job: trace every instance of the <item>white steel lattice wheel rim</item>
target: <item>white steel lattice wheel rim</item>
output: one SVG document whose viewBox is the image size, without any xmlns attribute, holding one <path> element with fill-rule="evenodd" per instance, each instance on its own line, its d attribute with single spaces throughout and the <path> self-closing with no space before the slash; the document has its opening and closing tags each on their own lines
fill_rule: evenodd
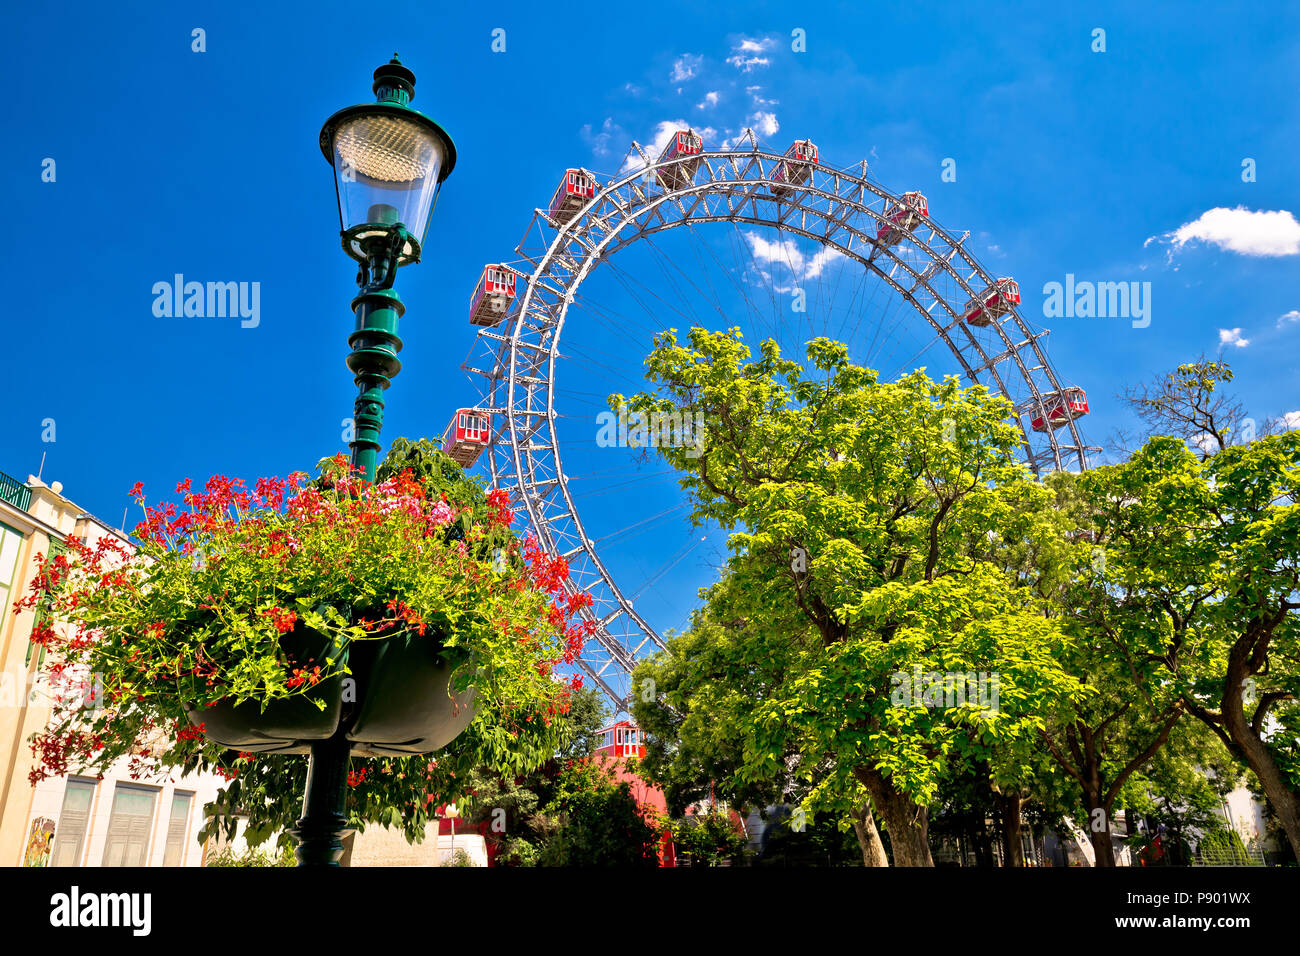
<svg viewBox="0 0 1300 956">
<path fill-rule="evenodd" d="M 495 418 L 488 463 L 492 486 L 509 490 L 543 549 L 570 562 L 572 589 L 590 592 L 594 603 L 582 616 L 598 626 L 578 666 L 623 710 L 629 693 L 610 682 L 629 673 L 645 645 L 664 646 L 661 637 L 640 615 L 606 567 L 582 523 L 563 470 L 555 407 L 556 363 L 567 312 L 583 280 L 600 261 L 639 239 L 682 225 L 728 222 L 770 227 L 817 241 L 871 270 L 912 306 L 958 361 L 966 384 L 982 383 L 1013 401 L 1023 439 L 1023 458 L 1037 475 L 1048 469 L 1086 468 L 1088 451 L 1072 417 L 1063 427 L 1036 433 L 1029 424 L 1065 386 L 1054 371 L 1040 342 L 1048 330 L 1031 328 L 1016 308 L 985 328 L 975 328 L 961 318 L 964 304 L 996 281 L 963 246 L 969 232 L 956 237 L 927 217 L 896 247 L 877 243 L 875 227 L 899 197 L 867 178 L 866 162 L 846 171 L 817 164 L 807 181 L 775 197 L 770 188 L 783 154 L 765 149 L 748 130 L 736 148 L 702 151 L 693 183 L 666 189 L 654 174 L 677 161 L 652 162 L 636 143 L 632 145 L 643 164 L 605 185 L 570 221 L 560 224 L 539 208 L 517 252 L 532 272 L 507 266 L 527 282 L 519 308 L 501 328 L 481 328 L 473 358 L 463 367 L 483 378 L 481 407 Z M 531 256 L 523 248 L 535 228 L 547 249 Z"/>
</svg>

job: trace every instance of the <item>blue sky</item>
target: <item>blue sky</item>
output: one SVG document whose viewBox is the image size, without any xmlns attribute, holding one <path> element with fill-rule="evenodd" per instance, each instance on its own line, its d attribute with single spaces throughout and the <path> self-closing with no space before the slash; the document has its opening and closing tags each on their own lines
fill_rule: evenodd
<svg viewBox="0 0 1300 956">
<path fill-rule="evenodd" d="M 568 165 L 615 174 L 632 139 L 648 144 L 673 120 L 693 124 L 712 146 L 750 126 L 781 150 L 794 138 L 813 137 L 824 160 L 843 167 L 866 158 L 874 178 L 892 190 L 923 189 L 936 222 L 971 234 L 970 247 L 990 270 L 1020 280 L 1026 317 L 1048 327 L 1051 363 L 1092 400 L 1085 436 L 1096 443 L 1132 421 L 1115 397 L 1124 385 L 1221 348 L 1237 370 L 1236 392 L 1258 420 L 1300 410 L 1300 228 L 1296 176 L 1300 137 L 1300 9 L 1288 4 L 977 4 L 599 4 L 387 5 L 233 3 L 166 7 L 51 3 L 9 14 L 0 38 L 8 148 L 0 153 L 9 222 L 1 240 L 9 297 L 4 368 L 8 412 L 0 420 L 0 470 L 22 478 L 39 467 L 81 505 L 116 525 L 136 480 L 158 495 L 188 476 L 284 474 L 342 449 L 341 420 L 350 415 L 354 389 L 344 365 L 355 269 L 339 250 L 332 176 L 316 145 L 321 121 L 341 106 L 370 99 L 370 72 L 396 49 L 418 76 L 415 103 L 455 137 L 460 159 L 434 214 L 422 265 L 402 270 L 404 369 L 390 392 L 385 437 L 439 435 L 454 408 L 474 403 L 474 382 L 458 367 L 473 343 L 465 302 L 484 262 L 506 259 Z M 1042 318 L 1042 287 L 1069 274 L 1081 280 L 1151 282 L 1151 325 L 1138 330 L 1126 319 Z M 152 287 L 179 272 L 191 280 L 260 282 L 260 320 L 154 317 Z M 598 534 L 611 533 L 675 500 L 672 485 L 622 458 L 609 467 L 646 480 L 593 496 L 583 512 Z M 659 628 L 678 626 L 721 555 L 715 535 L 656 583 L 642 608 Z M 693 539 L 681 524 L 611 546 L 608 557 L 631 591 Z M 586 435 L 609 382 L 594 376 L 565 382 L 596 405 L 572 404 L 573 466 L 601 470 Z M 634 384 L 640 354 L 575 318 L 575 346 Z M 624 266 L 663 293 L 664 277 L 645 256 Z M 910 356 L 905 329 L 885 356 Z M 493 29 L 505 29 L 506 52 L 491 51 Z M 957 180 L 941 181 L 943 160 L 956 160 Z M 192 51 L 193 29 L 205 30 L 205 52 Z M 804 30 L 806 51 L 792 51 L 793 30 Z M 44 160 L 55 160 L 55 181 L 41 181 Z M 1254 159 L 1255 181 L 1243 182 L 1243 160 Z M 1105 52 L 1093 52 L 1095 29 L 1105 30 Z"/>
</svg>

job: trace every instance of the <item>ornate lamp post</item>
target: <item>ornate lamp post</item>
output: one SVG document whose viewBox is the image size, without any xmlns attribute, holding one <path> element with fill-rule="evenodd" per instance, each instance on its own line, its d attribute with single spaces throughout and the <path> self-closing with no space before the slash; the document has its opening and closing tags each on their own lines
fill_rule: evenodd
<svg viewBox="0 0 1300 956">
<path fill-rule="evenodd" d="M 376 102 L 346 107 L 328 118 L 320 133 L 321 150 L 334 169 L 343 249 L 360 264 L 357 280 L 360 291 L 351 303 L 357 323 L 348 340 L 352 350 L 347 360 L 359 390 L 355 405 L 352 465 L 373 482 L 376 476 L 386 388 L 400 370 L 398 324 L 405 308 L 393 286 L 398 266 L 418 262 L 437 192 L 455 165 L 454 142 L 437 123 L 410 107 L 416 76 L 396 56 L 373 72 Z M 348 768 L 366 710 L 358 705 L 359 716 L 344 712 L 333 735 L 312 741 L 302 815 L 293 833 L 299 842 L 296 854 L 300 866 L 338 866 L 343 852 Z M 450 721 L 443 714 L 421 713 L 417 704 L 407 718 L 426 717 L 425 724 L 449 740 L 463 729 L 468 717 Z M 431 737 L 398 749 L 407 753 L 436 748 Z M 361 693 L 379 696 L 373 676 Z M 391 714 L 369 719 L 372 730 Z M 367 739 L 383 738 L 382 726 Z M 411 737 L 399 725 L 396 737 Z M 436 694 L 430 685 L 418 696 Z"/>
<path fill-rule="evenodd" d="M 409 106 L 414 95 L 415 75 L 395 57 L 375 70 L 373 87 L 377 102 L 348 107 L 333 114 L 322 127 L 319 140 L 321 151 L 334 168 L 343 249 L 360 264 L 357 280 L 360 291 L 352 302 L 357 324 L 348 341 L 353 351 L 347 360 L 359 390 L 355 405 L 355 440 L 351 443 L 353 467 L 360 467 L 369 481 L 375 480 L 384 405 L 384 392 L 400 368 L 398 322 L 405 308 L 393 286 L 398 266 L 418 262 L 437 192 L 454 167 L 456 156 L 453 141 L 437 123 Z"/>
</svg>

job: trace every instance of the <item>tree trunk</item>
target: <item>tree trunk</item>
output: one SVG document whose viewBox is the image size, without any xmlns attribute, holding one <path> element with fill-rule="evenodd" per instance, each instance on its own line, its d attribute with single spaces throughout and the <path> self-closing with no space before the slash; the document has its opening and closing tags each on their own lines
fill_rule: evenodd
<svg viewBox="0 0 1300 956">
<path fill-rule="evenodd" d="M 982 813 L 977 816 L 972 816 L 969 823 L 971 838 L 971 842 L 974 852 L 976 866 L 982 868 L 993 868 L 995 864 L 992 842 L 985 821 L 984 815 Z"/>
<path fill-rule="evenodd" d="M 865 767 L 857 767 L 854 774 L 871 796 L 874 808 L 882 817 L 890 834 L 894 867 L 934 867 L 928 841 L 928 813 L 926 807 L 917 805 L 907 795 L 897 791 L 877 769 Z"/>
<path fill-rule="evenodd" d="M 1095 866 L 1099 868 L 1112 868 L 1116 867 L 1113 844 L 1110 830 L 1108 825 L 1105 829 L 1090 832 L 1090 839 L 1094 852 Z"/>
<path fill-rule="evenodd" d="M 1024 867 L 1023 849 L 1021 837 L 1021 799 L 1019 794 L 1009 794 L 995 793 L 995 799 L 1001 822 L 1001 835 L 1005 867 Z"/>
<path fill-rule="evenodd" d="M 854 830 L 860 845 L 864 867 L 888 867 L 889 864 L 879 832 L 877 828 L 869 801 L 864 801 L 860 811 L 851 814 Z"/>
<path fill-rule="evenodd" d="M 1276 761 L 1262 738 L 1245 716 L 1243 696 L 1245 681 L 1256 673 L 1249 661 L 1248 655 L 1254 645 L 1241 638 L 1231 650 L 1222 699 L 1222 726 L 1239 751 L 1240 755 L 1255 774 L 1269 802 L 1276 813 L 1296 857 L 1300 860 L 1300 794 L 1290 788 Z M 1197 707 L 1192 711 L 1213 729 L 1213 723 L 1203 709 Z"/>
<path fill-rule="evenodd" d="M 1110 826 L 1110 816 L 1109 809 L 1105 807 L 1098 791 L 1086 788 L 1084 792 L 1085 806 L 1088 812 L 1087 825 L 1091 844 L 1094 851 L 1094 867 L 1103 868 L 1112 868 L 1116 866 Z M 1101 827 L 1097 828 L 1097 810 L 1101 811 Z"/>
<path fill-rule="evenodd" d="M 1242 716 L 1239 720 L 1225 719 L 1225 725 L 1230 737 L 1240 750 L 1242 757 L 1256 776 L 1269 802 L 1275 811 L 1296 856 L 1300 859 L 1300 795 L 1291 789 L 1264 742 L 1250 727 Z"/>
</svg>

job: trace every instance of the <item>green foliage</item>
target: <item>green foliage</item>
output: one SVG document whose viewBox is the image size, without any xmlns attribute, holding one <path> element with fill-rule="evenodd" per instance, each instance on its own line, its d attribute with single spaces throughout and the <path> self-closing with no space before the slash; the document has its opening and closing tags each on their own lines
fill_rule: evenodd
<svg viewBox="0 0 1300 956">
<path fill-rule="evenodd" d="M 659 865 L 657 854 L 661 831 L 637 803 L 627 782 L 615 780 L 611 771 L 598 761 L 583 761 L 567 766 L 558 779 L 554 807 L 558 814 L 560 825 L 541 850 L 538 861 L 541 866 L 654 867 Z"/>
<path fill-rule="evenodd" d="M 1300 583 L 1300 432 L 1288 432 L 1225 448 L 1204 460 L 1177 438 L 1155 437 L 1123 464 L 1091 471 L 1077 480 L 1088 498 L 1095 538 L 1105 560 L 1081 582 L 1087 593 L 1076 601 L 1076 615 L 1104 641 L 1119 644 L 1122 652 L 1109 654 L 1118 675 L 1174 696 L 1259 776 L 1270 799 L 1292 822 L 1292 845 L 1300 845 L 1300 606 L 1295 596 Z"/>
<path fill-rule="evenodd" d="M 674 818 L 670 821 L 669 828 L 674 842 L 678 865 L 701 866 L 737 865 L 745 861 L 747 838 L 743 830 L 737 827 L 728 810 L 713 806 L 698 814 Z"/>
<path fill-rule="evenodd" d="M 224 848 L 208 856 L 204 865 L 210 867 L 293 867 L 297 865 L 293 849 L 287 845 L 273 853 L 260 847 L 249 847 L 241 853 L 235 853 L 231 847 Z"/>
<path fill-rule="evenodd" d="M 555 720 L 561 741 L 553 758 L 521 776 L 503 775 L 488 767 L 475 767 L 468 776 L 466 789 L 469 794 L 464 813 L 472 826 L 486 826 L 485 837 L 495 848 L 494 866 L 532 866 L 538 863 L 542 847 L 560 828 L 560 810 L 556 804 L 560 777 L 568 763 L 589 758 L 600 742 L 600 732 L 607 720 L 608 711 L 603 694 L 595 688 L 582 688 L 572 693 L 568 709 Z"/>
<path fill-rule="evenodd" d="M 1240 835 L 1234 829 L 1220 828 L 1206 833 L 1200 840 L 1197 846 L 1197 854 L 1202 864 L 1218 866 L 1253 866 L 1262 865 L 1260 859 L 1248 852 Z"/>
<path fill-rule="evenodd" d="M 826 816 L 804 820 L 802 830 L 794 829 L 788 806 L 779 806 L 767 810 L 768 818 L 759 853 L 749 863 L 758 867 L 863 866 L 862 850 L 853 832 L 840 826 L 833 818 Z"/>
</svg>

